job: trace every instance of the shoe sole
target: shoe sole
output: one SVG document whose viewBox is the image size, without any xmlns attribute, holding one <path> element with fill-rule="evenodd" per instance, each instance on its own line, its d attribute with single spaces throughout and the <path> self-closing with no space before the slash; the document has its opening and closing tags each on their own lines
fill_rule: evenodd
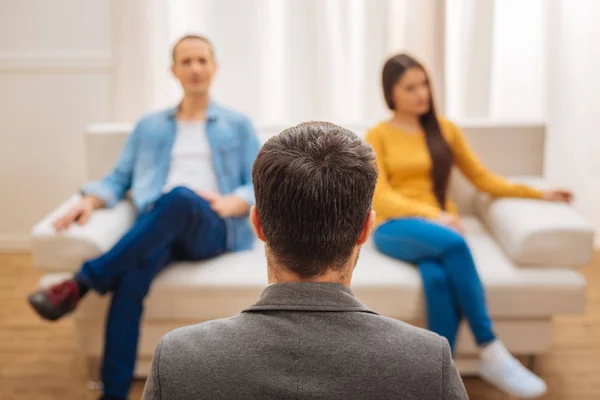
<svg viewBox="0 0 600 400">
<path fill-rule="evenodd" d="M 34 302 L 31 296 L 27 298 L 30 305 L 39 316 L 44 319 L 53 322 L 58 320 L 61 316 L 55 314 L 49 313 L 47 309 L 40 307 L 38 303 Z"/>
<path fill-rule="evenodd" d="M 479 376 L 482 380 L 509 395 L 521 399 L 536 399 L 541 397 L 547 393 L 547 386 L 542 393 L 527 396 L 515 393 L 509 390 L 503 385 L 500 383 L 496 382 L 491 378 L 489 378 L 486 374 L 479 370 Z"/>
</svg>

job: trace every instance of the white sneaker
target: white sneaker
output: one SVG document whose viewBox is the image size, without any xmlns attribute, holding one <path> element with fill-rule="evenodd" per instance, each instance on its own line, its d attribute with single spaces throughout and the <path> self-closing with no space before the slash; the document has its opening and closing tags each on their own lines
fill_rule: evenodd
<svg viewBox="0 0 600 400">
<path fill-rule="evenodd" d="M 481 352 L 480 356 L 479 373 L 481 378 L 491 384 L 510 395 L 522 398 L 537 398 L 546 393 L 547 389 L 545 382 L 526 368 L 516 359 L 515 359 L 498 339 L 484 348 Z"/>
</svg>

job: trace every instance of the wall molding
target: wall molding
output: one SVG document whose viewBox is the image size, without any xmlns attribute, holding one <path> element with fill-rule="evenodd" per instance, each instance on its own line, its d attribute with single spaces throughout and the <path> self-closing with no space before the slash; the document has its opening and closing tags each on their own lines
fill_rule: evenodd
<svg viewBox="0 0 600 400">
<path fill-rule="evenodd" d="M 0 253 L 18 252 L 31 250 L 31 242 L 29 234 L 5 233 L 0 233 Z"/>
<path fill-rule="evenodd" d="M 83 73 L 96 72 L 107 73 L 112 72 L 113 64 L 113 59 L 112 54 L 108 51 L 54 51 L 50 52 L 42 52 L 0 53 L 0 73 L 41 73 L 56 72 Z"/>
</svg>

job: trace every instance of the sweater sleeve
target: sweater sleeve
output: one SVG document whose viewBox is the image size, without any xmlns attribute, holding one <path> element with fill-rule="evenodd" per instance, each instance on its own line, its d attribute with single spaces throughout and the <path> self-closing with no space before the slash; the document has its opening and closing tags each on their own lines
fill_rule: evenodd
<svg viewBox="0 0 600 400">
<path fill-rule="evenodd" d="M 542 192 L 527 185 L 511 183 L 503 177 L 488 170 L 480 161 L 469 145 L 460 129 L 453 124 L 449 123 L 452 134 L 451 146 L 454 154 L 456 164 L 463 173 L 480 191 L 485 192 L 495 197 L 541 198 Z"/>
<path fill-rule="evenodd" d="M 376 129 L 371 129 L 366 136 L 366 140 L 372 147 L 376 155 L 376 159 L 378 170 L 378 178 L 374 194 L 373 203 L 374 208 L 383 217 L 389 217 L 398 218 L 412 216 L 417 216 L 434 219 L 441 213 L 439 209 L 428 204 L 410 199 L 394 190 L 389 181 L 388 176 L 388 172 L 383 161 L 384 153 L 384 145 L 379 134 Z"/>
</svg>

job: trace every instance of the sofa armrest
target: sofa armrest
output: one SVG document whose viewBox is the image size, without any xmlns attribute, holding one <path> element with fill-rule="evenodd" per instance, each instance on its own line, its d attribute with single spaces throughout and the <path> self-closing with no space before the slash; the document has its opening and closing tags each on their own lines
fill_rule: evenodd
<svg viewBox="0 0 600 400">
<path fill-rule="evenodd" d="M 77 271 L 84 261 L 95 257 L 107 251 L 119 240 L 132 224 L 135 218 L 135 209 L 129 200 L 123 200 L 112 208 L 96 210 L 84 226 L 75 223 L 68 230 L 61 232 L 56 232 L 52 225 L 56 218 L 66 213 L 68 209 L 82 198 L 79 194 L 74 195 L 34 226 L 31 233 L 32 252 L 34 263 L 38 269 L 53 271 Z"/>
<path fill-rule="evenodd" d="M 559 267 L 575 267 L 588 263 L 593 253 L 594 227 L 587 221 L 571 206 L 567 204 L 528 199 L 506 198 L 493 199 L 485 194 L 478 194 L 475 202 L 476 212 L 491 233 L 494 238 L 516 265 L 528 266 Z M 544 184 L 537 184 L 539 188 Z"/>
</svg>

